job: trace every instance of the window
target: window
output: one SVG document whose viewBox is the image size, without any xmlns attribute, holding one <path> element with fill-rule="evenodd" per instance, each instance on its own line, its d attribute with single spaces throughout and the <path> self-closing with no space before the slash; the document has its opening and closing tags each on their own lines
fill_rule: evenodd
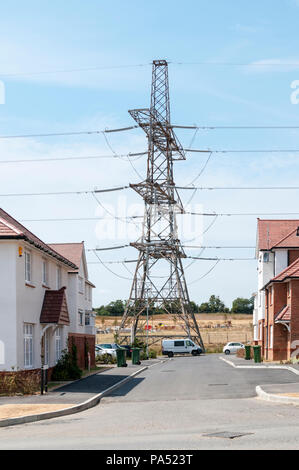
<svg viewBox="0 0 299 470">
<path fill-rule="evenodd" d="M 267 263 L 269 262 L 269 253 L 267 252 L 265 252 L 263 258 L 264 262 Z"/>
<path fill-rule="evenodd" d="M 291 282 L 289 282 L 287 286 L 287 294 L 289 298 L 291 295 Z"/>
<path fill-rule="evenodd" d="M 88 301 L 90 301 L 91 303 L 92 297 L 92 290 L 91 286 L 88 286 Z"/>
<path fill-rule="evenodd" d="M 269 344 L 269 348 L 272 349 L 273 347 L 273 325 L 271 325 L 270 328 L 270 333 Z"/>
<path fill-rule="evenodd" d="M 44 361 L 45 365 L 49 365 L 50 355 L 50 346 L 49 335 L 49 331 L 48 329 L 45 333 L 44 338 Z"/>
<path fill-rule="evenodd" d="M 82 277 L 78 277 L 78 283 L 79 283 L 78 287 L 79 293 L 83 294 L 84 293 L 83 290 L 83 279 Z"/>
<path fill-rule="evenodd" d="M 25 281 L 30 283 L 32 280 L 32 262 L 31 253 L 30 253 L 27 251 L 25 251 Z"/>
<path fill-rule="evenodd" d="M 56 271 L 56 287 L 58 291 L 61 287 L 61 267 L 59 266 L 57 266 Z"/>
<path fill-rule="evenodd" d="M 79 325 L 83 326 L 83 311 L 79 310 L 78 315 L 79 313 Z"/>
<path fill-rule="evenodd" d="M 26 324 L 25 322 L 24 327 L 24 367 L 27 368 L 32 368 L 33 366 L 33 325 L 31 324 Z"/>
<path fill-rule="evenodd" d="M 61 356 L 62 348 L 62 334 L 60 326 L 56 331 L 55 334 L 55 356 L 56 362 L 58 362 Z"/>
<path fill-rule="evenodd" d="M 271 306 L 273 302 L 273 288 L 272 285 L 269 289 L 269 300 Z"/>
<path fill-rule="evenodd" d="M 174 346 L 176 347 L 180 347 L 185 346 L 185 345 L 184 341 L 174 341 Z"/>
<path fill-rule="evenodd" d="M 90 325 L 90 315 L 89 313 L 85 313 L 85 325 L 88 326 Z"/>
<path fill-rule="evenodd" d="M 46 286 L 48 282 L 48 264 L 46 260 L 43 260 L 42 263 L 42 284 Z"/>
</svg>

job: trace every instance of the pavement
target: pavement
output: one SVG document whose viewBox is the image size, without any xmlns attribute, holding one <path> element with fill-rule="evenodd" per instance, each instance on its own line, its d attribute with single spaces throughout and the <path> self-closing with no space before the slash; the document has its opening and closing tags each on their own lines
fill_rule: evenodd
<svg viewBox="0 0 299 470">
<path fill-rule="evenodd" d="M 75 415 L 61 417 L 39 422 L 4 428 L 0 428 L 0 449 L 106 449 L 114 453 L 118 450 L 143 449 L 170 449 L 174 450 L 209 449 L 299 449 L 299 407 L 263 401 L 256 396 L 256 387 L 261 385 L 265 387 L 280 386 L 274 390 L 281 394 L 282 387 L 295 389 L 299 382 L 299 376 L 288 370 L 255 368 L 246 370 L 235 368 L 219 359 L 219 354 L 196 357 L 176 357 L 142 371 L 139 375 L 102 398 L 100 405 Z"/>
<path fill-rule="evenodd" d="M 248 367 L 253 368 L 251 367 L 260 368 L 267 368 L 276 369 L 274 368 L 281 369 L 290 370 L 294 373 L 295 373 L 299 374 L 299 364 L 282 364 L 279 362 L 267 362 L 255 363 L 254 360 L 245 360 L 244 358 L 240 358 L 235 355 L 224 355 L 220 356 L 222 360 L 229 362 L 227 363 L 231 362 L 233 366 L 238 367 Z"/>
<path fill-rule="evenodd" d="M 41 413 L 54 412 L 75 406 L 83 403 L 102 393 L 106 390 L 124 380 L 142 368 L 160 362 L 157 360 L 143 361 L 141 365 L 132 365 L 130 361 L 127 368 L 115 368 L 107 369 L 70 383 L 57 388 L 43 395 L 37 394 L 36 395 L 24 396 L 0 397 L 0 426 L 5 425 L 7 419 L 36 415 Z"/>
</svg>

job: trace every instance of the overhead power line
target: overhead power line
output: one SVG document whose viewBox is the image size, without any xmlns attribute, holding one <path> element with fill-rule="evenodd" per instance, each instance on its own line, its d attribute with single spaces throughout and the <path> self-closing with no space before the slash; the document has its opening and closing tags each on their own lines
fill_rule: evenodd
<svg viewBox="0 0 299 470">
<path fill-rule="evenodd" d="M 184 148 L 185 153 L 186 152 L 193 153 L 212 153 L 216 154 L 237 153 L 298 153 L 299 149 L 239 149 L 241 150 L 233 149 L 227 149 L 223 150 L 215 149 L 188 149 Z"/>
<path fill-rule="evenodd" d="M 76 67 L 63 69 L 57 68 L 50 70 L 27 71 L 15 72 L 0 72 L 0 77 L 9 77 L 13 78 L 16 77 L 37 76 L 57 74 L 89 72 L 106 71 L 104 70 L 139 68 L 147 67 L 151 66 L 151 63 L 140 63 L 136 64 L 105 65 L 99 65 L 87 67 Z M 260 68 L 275 67 L 281 68 L 290 67 L 299 67 L 299 62 L 289 62 L 285 63 L 277 62 L 259 62 L 259 61 L 247 63 L 243 62 L 212 62 L 208 61 L 194 62 L 181 62 L 169 61 L 168 64 L 172 66 L 205 66 L 209 67 L 213 66 L 236 67 L 256 67 Z"/>
<path fill-rule="evenodd" d="M 0 194 L 0 197 L 16 197 L 53 196 L 53 195 L 57 196 L 76 195 L 93 194 L 93 195 L 101 193 L 113 192 L 128 189 L 131 187 L 129 186 L 122 186 L 122 187 L 102 189 L 91 190 L 65 191 L 47 192 L 25 193 L 6 193 Z M 285 187 L 200 187 L 176 186 L 172 187 L 180 190 L 243 190 L 298 190 L 299 186 Z M 217 217 L 217 214 L 213 213 L 214 214 L 209 214 Z M 113 215 L 114 219 L 119 217 Z M 134 216 L 130 216 L 129 218 L 134 218 Z"/>
<path fill-rule="evenodd" d="M 29 163 L 36 162 L 40 163 L 49 162 L 65 161 L 72 160 L 79 160 L 102 159 L 120 159 L 125 162 L 130 161 L 131 158 L 138 157 L 145 155 L 148 152 L 141 152 L 137 153 L 122 154 L 108 155 L 101 155 L 89 156 L 65 157 L 43 158 L 26 159 L 12 160 L 0 160 L 0 164 Z M 122 160 L 126 158 L 128 160 Z"/>
<path fill-rule="evenodd" d="M 27 138 L 44 137 L 65 136 L 88 135 L 104 134 L 122 132 L 138 128 L 138 126 L 133 125 L 135 126 L 123 127 L 125 128 L 109 129 L 100 130 L 84 131 L 79 131 L 63 132 L 57 133 L 59 132 L 47 133 L 32 134 L 10 135 L 4 135 L 0 136 L 0 139 L 10 139 Z"/>
<path fill-rule="evenodd" d="M 201 126 L 191 125 L 187 126 L 181 125 L 172 125 L 171 128 L 183 129 L 196 130 L 194 129 L 201 130 L 261 130 L 265 129 L 272 130 L 270 129 L 277 130 L 284 130 L 299 129 L 299 126 L 290 125 L 286 126 L 272 126 L 268 125 L 252 126 Z"/>
</svg>

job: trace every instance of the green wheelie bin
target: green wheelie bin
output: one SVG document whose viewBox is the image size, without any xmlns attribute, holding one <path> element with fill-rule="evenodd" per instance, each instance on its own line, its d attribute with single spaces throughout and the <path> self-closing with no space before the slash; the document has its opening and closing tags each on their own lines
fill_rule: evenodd
<svg viewBox="0 0 299 470">
<path fill-rule="evenodd" d="M 251 358 L 251 347 L 250 345 L 246 345 L 245 348 L 245 360 L 250 360 Z"/>
<path fill-rule="evenodd" d="M 126 358 L 126 352 L 124 348 L 119 348 L 116 350 L 117 360 L 117 367 L 127 367 Z"/>
<path fill-rule="evenodd" d="M 132 348 L 132 364 L 136 365 L 140 365 L 141 364 L 140 357 L 140 348 Z"/>
<path fill-rule="evenodd" d="M 254 362 L 257 363 L 261 363 L 261 346 L 257 345 L 255 346 L 253 346 L 254 356 Z"/>
</svg>

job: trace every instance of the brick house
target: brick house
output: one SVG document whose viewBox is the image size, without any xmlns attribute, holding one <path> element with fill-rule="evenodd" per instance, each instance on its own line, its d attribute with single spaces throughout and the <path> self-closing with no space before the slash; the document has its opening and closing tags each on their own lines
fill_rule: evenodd
<svg viewBox="0 0 299 470">
<path fill-rule="evenodd" d="M 279 310 L 288 305 L 285 295 L 286 285 L 289 281 L 281 281 L 279 276 L 285 272 L 299 259 L 299 220 L 264 220 L 258 219 L 256 254 L 258 261 L 258 291 L 255 297 L 255 306 L 253 315 L 254 335 L 255 344 L 261 345 L 265 358 L 275 360 L 272 358 L 283 354 L 278 352 L 279 346 L 276 347 L 275 341 L 279 341 L 279 337 L 278 332 L 292 327 L 290 323 L 287 327 L 282 323 L 275 323 L 276 315 L 281 313 L 285 319 L 289 313 Z M 292 321 L 295 326 L 295 319 L 299 314 L 294 305 L 292 309 Z M 291 280 L 290 289 L 297 289 Z M 291 352 L 290 347 L 284 355 L 290 356 Z M 289 339 L 293 339 L 291 334 Z M 271 298 L 272 303 L 269 302 Z"/>
<path fill-rule="evenodd" d="M 85 318 L 89 317 L 89 324 L 85 325 L 85 319 L 83 325 L 79 324 L 78 312 L 74 310 L 73 305 L 77 305 L 79 293 L 73 289 L 74 279 L 79 275 L 81 267 L 78 259 L 70 259 L 53 246 L 48 245 L 3 210 L 0 208 L 0 372 L 13 370 L 34 371 L 41 367 L 42 361 L 51 368 L 55 365 L 71 339 L 78 334 L 84 337 L 84 344 L 88 343 L 92 362 L 94 361 L 94 349 L 95 337 L 93 333 L 92 312 L 92 298 L 90 293 L 86 301 L 84 295 L 84 309 Z M 81 259 L 85 259 L 84 245 L 80 244 Z M 84 362 L 80 355 L 79 359 L 81 368 Z M 86 276 L 85 283 L 93 287 Z"/>
<path fill-rule="evenodd" d="M 292 355 L 297 356 L 296 352 L 299 345 L 299 258 L 277 276 L 272 279 L 264 288 L 265 292 L 265 306 L 266 310 L 265 319 L 265 327 L 263 347 L 264 357 L 269 360 L 289 360 Z"/>
</svg>

